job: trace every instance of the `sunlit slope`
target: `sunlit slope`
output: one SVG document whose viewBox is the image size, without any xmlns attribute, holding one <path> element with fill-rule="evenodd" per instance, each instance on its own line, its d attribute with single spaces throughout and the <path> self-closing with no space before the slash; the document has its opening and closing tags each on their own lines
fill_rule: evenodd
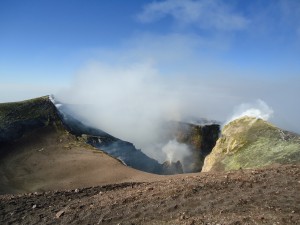
<svg viewBox="0 0 300 225">
<path fill-rule="evenodd" d="M 300 163 L 300 139 L 299 135 L 290 132 L 284 131 L 263 120 L 250 117 L 244 117 L 233 121 L 228 124 L 223 128 L 221 137 L 218 140 L 216 145 L 210 154 L 206 157 L 202 171 L 213 171 L 234 170 L 242 168 L 255 168 L 277 163 L 280 164 L 289 164 Z"/>
</svg>

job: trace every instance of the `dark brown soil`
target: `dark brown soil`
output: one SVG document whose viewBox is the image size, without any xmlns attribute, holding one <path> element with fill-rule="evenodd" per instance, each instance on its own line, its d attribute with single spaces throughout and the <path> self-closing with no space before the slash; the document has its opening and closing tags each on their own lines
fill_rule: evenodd
<svg viewBox="0 0 300 225">
<path fill-rule="evenodd" d="M 284 224 L 300 224 L 300 165 L 277 166 L 262 169 L 250 170 L 242 170 L 224 173 L 208 173 L 188 174 L 167 177 L 162 180 L 144 183 L 127 183 L 63 191 L 15 195 L 0 195 L 0 224 L 7 224 L 191 224 Z"/>
</svg>

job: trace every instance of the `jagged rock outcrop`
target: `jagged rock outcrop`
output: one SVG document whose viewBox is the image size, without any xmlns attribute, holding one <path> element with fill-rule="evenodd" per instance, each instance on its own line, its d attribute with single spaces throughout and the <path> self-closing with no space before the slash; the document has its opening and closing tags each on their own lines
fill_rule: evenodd
<svg viewBox="0 0 300 225">
<path fill-rule="evenodd" d="M 300 163 L 300 136 L 296 134 L 286 131 L 284 131 L 265 121 L 264 120 L 250 117 L 244 117 L 233 121 L 228 124 L 223 128 L 221 136 L 218 140 L 216 145 L 211 152 L 205 159 L 202 171 L 223 171 L 234 170 L 242 168 L 255 168 L 277 163 L 282 164 Z"/>
</svg>

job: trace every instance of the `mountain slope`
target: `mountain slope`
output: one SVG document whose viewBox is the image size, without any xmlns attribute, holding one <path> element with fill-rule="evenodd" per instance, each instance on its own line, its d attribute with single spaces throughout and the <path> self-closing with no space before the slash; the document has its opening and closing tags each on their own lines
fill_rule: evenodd
<svg viewBox="0 0 300 225">
<path fill-rule="evenodd" d="M 67 131 L 62 123 L 55 107 L 47 96 L 21 102 L 0 104 L 0 152 L 1 156 L 0 163 L 0 193 L 7 193 L 32 192 L 39 190 L 48 190 L 74 188 L 130 181 L 154 179 L 154 175 L 144 173 L 125 166 L 119 161 L 85 143 Z"/>
<path fill-rule="evenodd" d="M 263 120 L 249 117 L 244 117 L 231 122 L 223 128 L 222 135 L 218 140 L 210 155 L 206 157 L 203 168 L 203 171 L 211 171 L 234 170 L 242 168 L 251 168 L 262 167 L 267 165 L 279 163 L 280 164 L 289 164 L 300 163 L 300 136 L 296 134 L 282 130 Z"/>
</svg>

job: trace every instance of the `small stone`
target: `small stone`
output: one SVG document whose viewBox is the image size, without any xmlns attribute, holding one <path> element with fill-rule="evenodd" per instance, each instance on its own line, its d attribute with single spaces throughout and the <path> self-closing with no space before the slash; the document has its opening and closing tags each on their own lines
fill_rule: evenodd
<svg viewBox="0 0 300 225">
<path fill-rule="evenodd" d="M 56 218 L 60 218 L 63 214 L 64 216 L 65 211 L 64 210 L 60 210 L 57 214 L 56 212 Z"/>
<path fill-rule="evenodd" d="M 35 209 L 37 206 L 35 203 L 32 207 L 32 209 Z"/>
<path fill-rule="evenodd" d="M 78 193 L 79 191 L 79 189 L 75 189 L 75 193 Z"/>
<path fill-rule="evenodd" d="M 193 219 L 190 223 L 190 225 L 195 225 L 196 221 L 194 220 Z"/>
</svg>

